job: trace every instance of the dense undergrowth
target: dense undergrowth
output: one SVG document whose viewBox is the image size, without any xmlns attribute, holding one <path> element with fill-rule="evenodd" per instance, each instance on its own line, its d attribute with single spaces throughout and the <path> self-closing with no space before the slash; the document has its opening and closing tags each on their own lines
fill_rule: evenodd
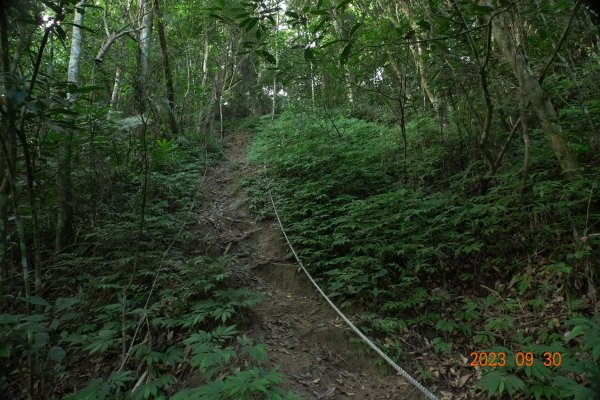
<svg viewBox="0 0 600 400">
<path fill-rule="evenodd" d="M 440 140 L 433 122 L 424 117 L 407 124 L 408 146 L 405 160 L 399 128 L 337 114 L 323 115 L 313 112 L 286 112 L 273 123 L 260 125 L 249 156 L 267 167 L 268 178 L 248 182 L 257 212 L 269 213 L 268 188 L 272 189 L 283 220 L 303 259 L 338 304 L 359 311 L 362 328 L 380 341 L 382 346 L 424 380 L 432 383 L 444 381 L 445 391 L 463 391 L 470 386 L 471 397 L 508 395 L 512 398 L 558 399 L 589 399 L 600 394 L 600 330 L 597 293 L 598 278 L 600 201 L 598 167 L 579 179 L 566 182 L 551 165 L 551 152 L 538 133 L 531 140 L 532 163 L 526 185 L 521 187 L 520 162 L 510 162 L 486 183 L 482 183 L 483 165 L 467 155 L 468 142 L 455 132 Z M 506 352 L 508 361 L 504 368 L 475 368 L 467 366 L 473 359 L 471 352 Z M 517 351 L 532 352 L 536 360 L 532 366 L 517 366 L 514 359 Z M 563 358 L 560 367 L 542 366 L 544 352 L 559 353 Z"/>
<path fill-rule="evenodd" d="M 149 164 L 146 186 L 143 163 L 120 164 L 130 153 L 140 155 L 145 149 L 137 146 L 105 158 L 114 172 L 101 177 L 109 189 L 96 205 L 96 218 L 93 225 L 82 228 L 74 245 L 51 260 L 47 270 L 43 295 L 30 296 L 17 292 L 4 295 L 0 322 L 0 363 L 3 372 L 0 381 L 0 397 L 4 399 L 30 398 L 41 399 L 205 399 L 288 399 L 296 398 L 280 389 L 281 377 L 279 373 L 265 368 L 266 348 L 239 333 L 236 324 L 244 323 L 244 312 L 261 301 L 259 294 L 233 286 L 229 271 L 240 262 L 232 258 L 214 258 L 199 254 L 195 247 L 197 233 L 193 218 L 195 209 L 202 201 L 202 177 L 211 158 L 198 150 L 203 146 L 182 137 L 177 140 L 155 138 L 147 148 Z M 111 153 L 111 143 L 98 134 L 98 152 Z M 84 198 L 92 193 L 85 191 L 86 175 L 82 174 L 77 181 L 82 183 L 77 193 Z M 140 206 L 145 197 L 143 225 L 140 229 Z M 82 204 L 94 204 L 94 199 L 83 199 Z"/>
</svg>

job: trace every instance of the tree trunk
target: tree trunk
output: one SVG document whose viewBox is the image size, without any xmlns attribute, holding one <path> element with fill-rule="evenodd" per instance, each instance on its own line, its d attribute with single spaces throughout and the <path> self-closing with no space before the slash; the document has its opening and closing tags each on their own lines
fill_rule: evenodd
<svg viewBox="0 0 600 400">
<path fill-rule="evenodd" d="M 117 65 L 115 72 L 115 78 L 112 92 L 110 102 L 110 111 L 113 112 L 117 110 L 117 107 L 119 98 L 119 94 L 121 82 L 121 67 Z"/>
<path fill-rule="evenodd" d="M 561 167 L 564 174 L 571 178 L 578 175 L 579 163 L 571 151 L 562 129 L 555 109 L 530 66 L 526 55 L 522 46 L 517 46 L 516 41 L 507 17 L 506 12 L 496 16 L 492 22 L 493 36 L 498 45 L 503 56 L 510 66 L 519 83 L 521 89 L 531 104 L 539 120 L 540 124 Z M 493 7 L 494 0 L 483 0 L 486 5 Z"/>
<path fill-rule="evenodd" d="M 253 116 L 260 116 L 264 114 L 262 102 L 263 99 L 262 88 L 257 87 L 260 77 L 253 65 L 251 57 L 247 54 L 240 62 L 240 72 L 242 76 L 247 103 L 247 105 Z"/>
<path fill-rule="evenodd" d="M 159 0 L 154 0 L 154 6 L 157 17 L 157 29 L 158 33 L 162 59 L 165 81 L 165 87 L 168 106 L 168 118 L 171 131 L 174 136 L 178 136 L 179 132 L 175 111 L 174 95 L 175 95 L 172 76 L 169 61 L 166 37 L 164 29 L 163 17 L 160 9 Z"/>
<path fill-rule="evenodd" d="M 419 76 L 420 85 L 427 99 L 431 104 L 437 114 L 438 122 L 438 129 L 442 138 L 448 124 L 449 106 L 447 101 L 441 96 L 436 93 L 429 82 L 428 73 L 427 61 L 424 56 L 424 52 L 420 43 L 411 43 L 409 47 Z M 399 10 L 409 22 L 412 32 L 416 32 L 421 29 L 411 10 L 412 5 L 403 0 L 396 0 L 396 18 L 390 18 L 390 21 L 397 27 L 399 21 L 398 14 Z M 384 6 L 380 2 L 380 7 Z"/>
<path fill-rule="evenodd" d="M 279 31 L 280 17 L 278 11 L 276 19 L 275 54 L 275 69 L 273 77 L 273 91 L 272 104 L 271 117 L 271 121 L 273 121 L 275 116 L 276 110 L 277 85 L 277 77 L 279 65 L 279 42 L 278 44 Z"/>
<path fill-rule="evenodd" d="M 138 47 L 138 66 L 135 85 L 135 106 L 136 110 L 139 114 L 143 114 L 145 112 L 147 103 L 147 89 L 149 70 L 149 58 L 151 39 L 151 35 L 153 19 L 153 10 L 149 0 L 141 0 L 140 6 L 142 14 L 141 19 L 141 29 L 139 34 Z"/>
<path fill-rule="evenodd" d="M 6 113 L 2 113 L 2 130 L 0 140 L 0 210 L 0 269 L 0 294 L 2 294 L 4 279 L 7 275 L 6 266 L 5 262 L 6 258 L 8 225 L 8 201 L 10 193 L 10 180 L 14 177 L 14 173 L 16 164 L 16 110 L 10 98 L 6 96 Z M 10 61 L 7 19 L 5 7 L 0 7 L 0 35 L 2 66 L 2 81 L 4 93 L 9 93 L 12 89 L 14 83 L 10 69 Z"/>
<path fill-rule="evenodd" d="M 354 85 L 353 87 L 354 80 L 354 76 L 351 70 L 347 63 L 342 66 L 343 79 L 346 92 L 346 97 L 348 102 L 351 107 L 353 107 L 355 100 Z M 337 8 L 333 12 L 334 19 L 333 20 L 333 26 L 335 30 L 337 36 L 339 40 L 345 43 L 349 43 L 350 37 L 345 29 L 343 18 L 344 18 L 344 14 L 340 15 Z"/>
<path fill-rule="evenodd" d="M 311 103 L 314 108 L 315 106 L 315 80 L 312 61 L 310 61 L 310 79 L 311 99 Z"/>
<path fill-rule="evenodd" d="M 209 51 L 210 50 L 209 45 L 209 33 L 210 29 L 206 33 L 204 39 L 204 50 L 202 68 L 202 85 L 203 87 L 206 83 L 208 73 L 208 69 Z"/>
<path fill-rule="evenodd" d="M 60 251 L 72 241 L 73 237 L 73 208 L 72 195 L 71 168 L 73 128 L 70 128 L 64 133 L 59 146 L 57 157 L 58 170 L 57 175 L 57 192 L 58 200 L 57 221 L 55 243 L 56 251 Z M 85 3 L 85 1 L 79 1 L 76 6 L 72 34 L 70 55 L 68 67 L 68 74 L 67 78 L 70 83 L 77 84 L 78 82 L 82 41 L 82 36 L 83 14 L 78 11 Z M 76 95 L 68 92 L 67 97 L 68 102 L 72 105 L 76 100 Z"/>
<path fill-rule="evenodd" d="M 519 101 L 519 108 L 521 123 L 522 135 L 524 146 L 524 152 L 523 167 L 521 175 L 521 179 L 519 192 L 522 197 L 525 192 L 529 172 L 530 158 L 530 146 L 529 129 L 527 107 L 528 109 L 528 102 L 524 94 L 521 94 Z"/>
</svg>

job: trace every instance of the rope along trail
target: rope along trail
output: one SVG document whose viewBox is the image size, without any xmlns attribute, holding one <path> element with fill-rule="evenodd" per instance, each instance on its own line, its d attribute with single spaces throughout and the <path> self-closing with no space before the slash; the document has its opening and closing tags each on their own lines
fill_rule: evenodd
<svg viewBox="0 0 600 400">
<path fill-rule="evenodd" d="M 375 344 L 359 329 L 349 319 L 330 299 L 319 286 L 305 267 L 297 254 L 288 237 L 282 223 L 269 186 L 269 195 L 272 206 L 281 231 L 298 264 L 302 270 L 316 289 L 331 307 L 348 326 L 372 349 L 394 369 L 414 386 L 418 389 L 430 400 L 440 400 L 431 391 L 419 382 L 395 362 L 387 355 Z M 264 166 L 265 176 L 267 176 L 266 166 Z"/>
</svg>

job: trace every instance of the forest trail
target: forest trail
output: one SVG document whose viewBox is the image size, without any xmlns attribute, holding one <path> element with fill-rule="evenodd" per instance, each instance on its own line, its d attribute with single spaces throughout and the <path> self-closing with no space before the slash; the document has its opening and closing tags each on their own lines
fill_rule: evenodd
<svg viewBox="0 0 600 400">
<path fill-rule="evenodd" d="M 237 132 L 226 138 L 224 159 L 208 171 L 203 189 L 204 201 L 198 213 L 200 242 L 204 248 L 198 249 L 208 255 L 230 255 L 236 259 L 233 275 L 238 280 L 235 284 L 260 292 L 264 297 L 263 302 L 252 310 L 245 323 L 238 324 L 239 330 L 258 342 L 267 343 L 270 366 L 278 366 L 284 377 L 284 387 L 299 394 L 305 399 L 422 399 L 420 393 L 403 378 L 393 373 L 383 376 L 376 364 L 377 359 L 363 346 L 351 341 L 355 336 L 319 296 L 304 275 L 297 272 L 297 267 L 288 256 L 290 252 L 277 225 L 273 220 L 260 221 L 250 214 L 248 195 L 241 184 L 243 179 L 255 176 L 259 171 L 245 159 L 250 135 L 245 132 Z"/>
</svg>

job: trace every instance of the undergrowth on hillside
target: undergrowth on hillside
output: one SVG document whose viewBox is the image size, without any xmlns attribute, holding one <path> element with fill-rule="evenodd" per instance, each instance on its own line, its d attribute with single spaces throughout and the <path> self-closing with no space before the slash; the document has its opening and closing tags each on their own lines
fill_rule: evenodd
<svg viewBox="0 0 600 400">
<path fill-rule="evenodd" d="M 200 154 L 198 145 L 187 141 L 157 139 L 150 147 L 151 164 L 144 224 L 138 245 L 140 186 L 144 177 L 137 172 L 142 167 L 116 168 L 116 174 L 103 178 L 117 188 L 96 204 L 98 216 L 93 226 L 79 233 L 80 238 L 74 247 L 51 260 L 47 281 L 53 282 L 42 297 L 17 293 L 4 296 L 3 301 L 12 307 L 0 316 L 0 362 L 5 373 L 0 382 L 0 395 L 3 399 L 20 398 L 26 394 L 21 390 L 29 385 L 29 393 L 39 393 L 39 399 L 63 398 L 68 400 L 137 399 L 213 400 L 218 399 L 292 399 L 297 397 L 280 389 L 281 374 L 263 366 L 267 358 L 266 347 L 239 333 L 235 323 L 243 323 L 245 314 L 262 299 L 258 294 L 232 285 L 229 270 L 240 261 L 230 258 L 215 258 L 199 255 L 194 250 L 194 210 L 202 202 L 202 178 L 209 159 Z"/>
<path fill-rule="evenodd" d="M 426 118 L 413 120 L 407 126 L 409 148 L 404 160 L 400 129 L 341 115 L 323 115 L 289 112 L 258 129 L 249 158 L 266 165 L 267 176 L 248 183 L 256 211 L 266 214 L 269 206 L 267 192 L 272 190 L 285 225 L 302 258 L 339 305 L 364 311 L 360 314 L 362 328 L 377 339 L 389 353 L 408 364 L 424 380 L 445 378 L 449 388 L 459 389 L 474 381 L 473 396 L 484 391 L 490 397 L 508 394 L 511 398 L 560 399 L 587 399 L 600 391 L 600 327 L 597 315 L 598 299 L 594 289 L 599 282 L 600 236 L 600 197 L 598 171 L 573 181 L 565 181 L 546 164 L 552 159 L 548 146 L 536 135 L 532 140 L 531 172 L 526 185 L 521 189 L 519 162 L 511 163 L 495 175 L 485 189 L 481 184 L 482 165 L 460 152 L 466 146 L 457 134 L 448 135 L 443 145 L 436 135 L 435 124 Z M 503 368 L 469 368 L 471 352 L 504 351 L 513 362 Z M 531 367 L 516 366 L 513 359 L 518 351 L 535 353 L 536 364 Z M 561 353 L 561 367 L 546 367 L 541 364 L 543 352 Z"/>
</svg>

